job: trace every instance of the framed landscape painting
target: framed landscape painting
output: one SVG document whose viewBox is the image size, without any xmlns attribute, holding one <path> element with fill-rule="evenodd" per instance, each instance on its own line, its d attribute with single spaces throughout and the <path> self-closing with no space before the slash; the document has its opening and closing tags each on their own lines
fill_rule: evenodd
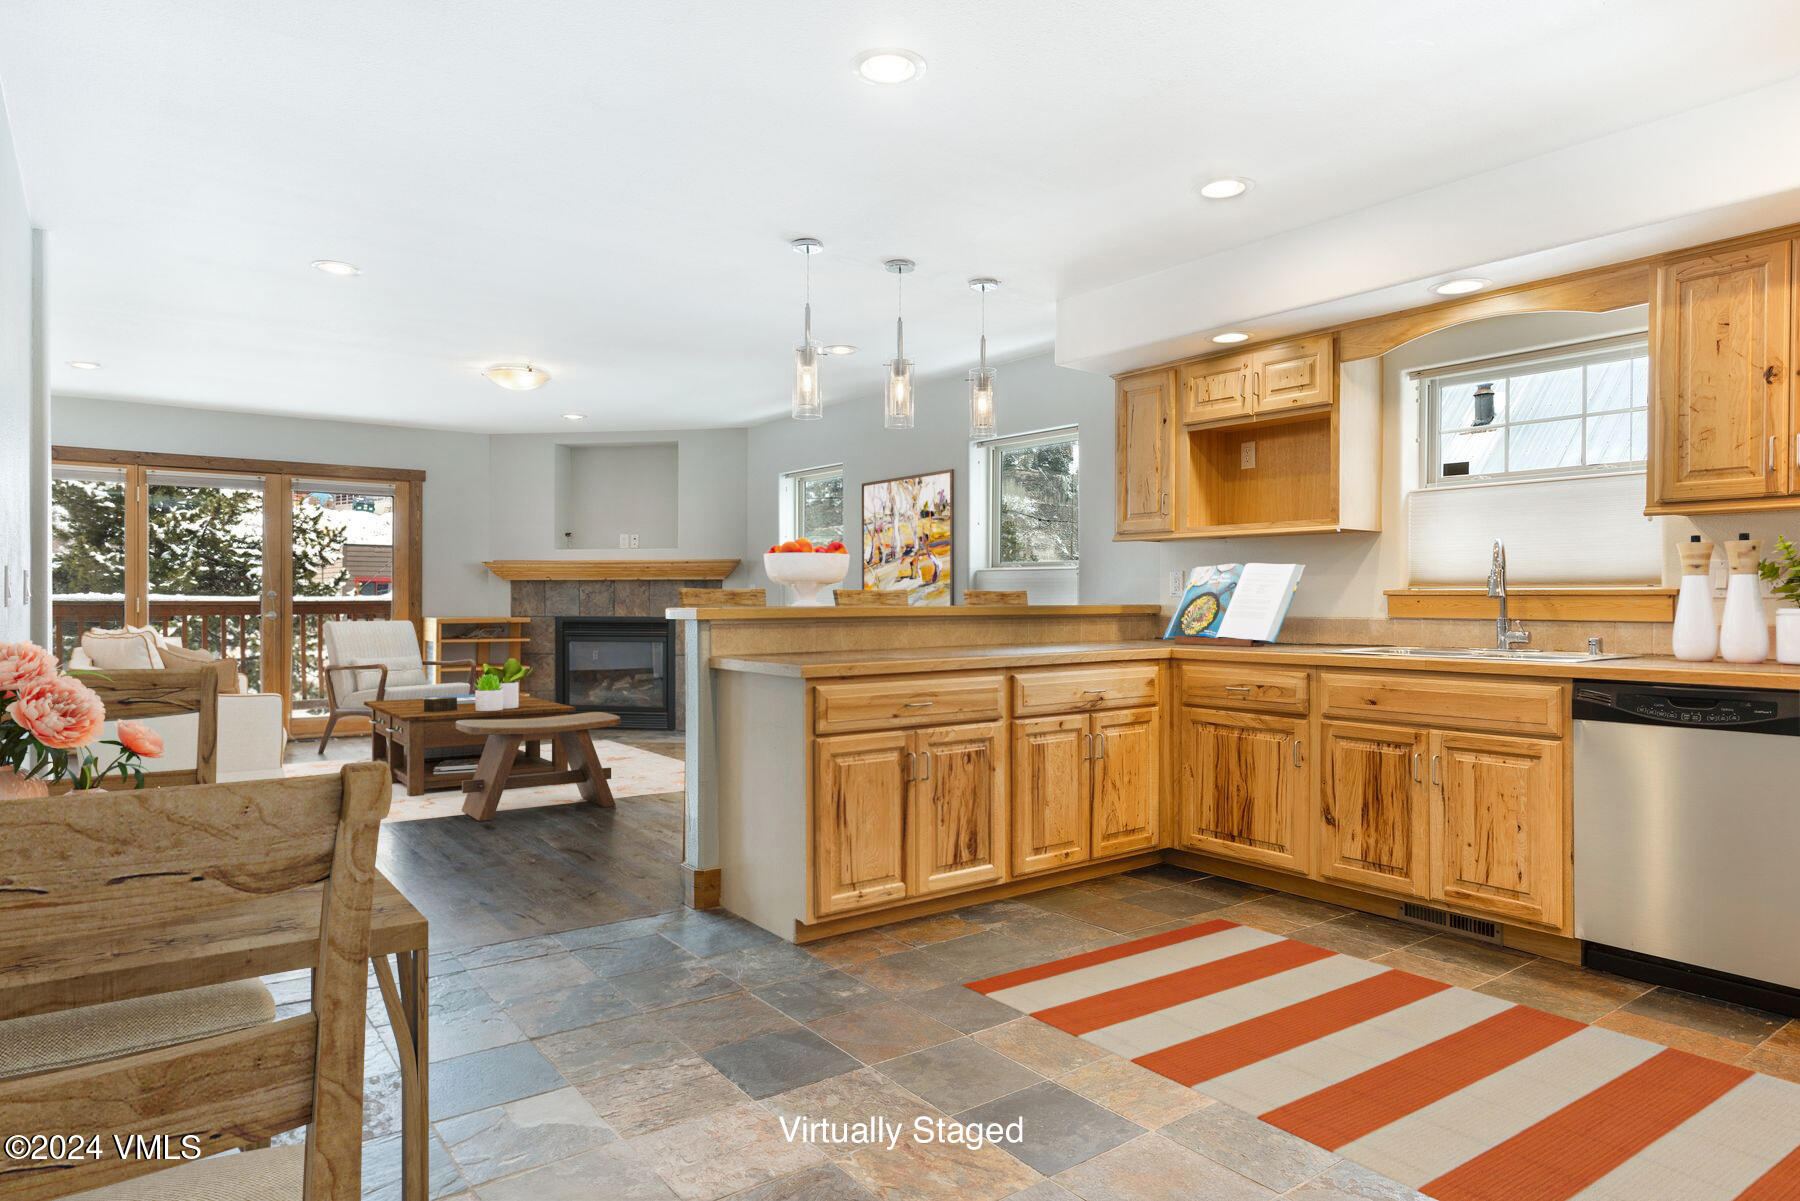
<svg viewBox="0 0 1800 1201">
<path fill-rule="evenodd" d="M 903 477 L 863 485 L 863 588 L 869 590 L 905 590 L 911 605 L 950 605 L 953 573 L 953 472 L 947 469 L 936 473 Z"/>
</svg>

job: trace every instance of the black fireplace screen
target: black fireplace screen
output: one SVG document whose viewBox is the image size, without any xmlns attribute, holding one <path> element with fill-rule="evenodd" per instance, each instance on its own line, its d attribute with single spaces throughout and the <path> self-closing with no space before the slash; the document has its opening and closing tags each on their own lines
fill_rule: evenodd
<svg viewBox="0 0 1800 1201">
<path fill-rule="evenodd" d="M 583 711 L 598 710 L 618 714 L 623 728 L 675 729 L 675 656 L 673 623 L 660 619 L 585 617 L 557 619 L 557 700 Z"/>
</svg>

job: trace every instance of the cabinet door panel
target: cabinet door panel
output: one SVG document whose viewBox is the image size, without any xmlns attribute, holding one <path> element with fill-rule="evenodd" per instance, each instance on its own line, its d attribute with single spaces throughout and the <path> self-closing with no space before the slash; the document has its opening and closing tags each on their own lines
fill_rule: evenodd
<svg viewBox="0 0 1800 1201">
<path fill-rule="evenodd" d="M 1015 874 L 1033 873 L 1088 860 L 1091 848 L 1091 791 L 1087 717 L 1073 716 L 1014 721 L 1012 740 L 1012 866 Z"/>
<path fill-rule="evenodd" d="M 1165 370 L 1121 379 L 1117 389 L 1117 432 L 1116 531 L 1121 534 L 1167 534 L 1174 530 L 1172 372 Z"/>
<path fill-rule="evenodd" d="M 1786 241 L 1672 262 L 1659 270 L 1654 354 L 1655 390 L 1650 416 L 1655 430 L 1654 471 L 1662 502 L 1749 499 L 1786 491 L 1785 447 L 1792 383 L 1788 363 L 1790 330 L 1790 244 Z"/>
<path fill-rule="evenodd" d="M 1262 413 L 1329 405 L 1335 397 L 1335 366 L 1332 336 L 1326 335 L 1266 347 L 1256 352 L 1252 365 L 1252 404 L 1255 412 Z"/>
<path fill-rule="evenodd" d="M 1563 926 L 1564 826 L 1562 743 L 1446 732 L 1434 737 L 1432 772 L 1437 800 L 1434 810 L 1433 896 L 1500 915 Z"/>
<path fill-rule="evenodd" d="M 1428 738 L 1424 732 L 1404 728 L 1330 722 L 1322 724 L 1320 873 L 1325 877 L 1415 896 L 1426 895 L 1429 830 L 1422 773 Z"/>
<path fill-rule="evenodd" d="M 1181 715 L 1180 800 L 1183 845 L 1199 851 L 1300 872 L 1309 871 L 1312 810 L 1308 772 L 1302 741 L 1307 726 L 1305 720 L 1185 707 Z"/>
<path fill-rule="evenodd" d="M 814 902 L 819 914 L 840 912 L 903 899 L 906 891 L 904 855 L 904 811 L 908 792 L 907 771 L 908 735 L 897 733 L 834 736 L 817 740 L 814 787 Z"/>
<path fill-rule="evenodd" d="M 1093 855 L 1100 858 L 1157 846 L 1160 834 L 1160 771 L 1162 750 L 1160 712 L 1155 707 L 1094 714 L 1090 720 L 1096 757 L 1093 763 Z"/>
<path fill-rule="evenodd" d="M 1182 421 L 1189 424 L 1218 421 L 1242 417 L 1250 412 L 1250 362 L 1248 356 L 1224 356 L 1185 365 L 1179 371 Z"/>
<path fill-rule="evenodd" d="M 908 832 L 910 896 L 936 893 L 1000 880 L 1004 837 L 1004 722 L 929 729 L 914 734 L 914 749 L 919 753 L 919 778 L 913 784 Z"/>
</svg>

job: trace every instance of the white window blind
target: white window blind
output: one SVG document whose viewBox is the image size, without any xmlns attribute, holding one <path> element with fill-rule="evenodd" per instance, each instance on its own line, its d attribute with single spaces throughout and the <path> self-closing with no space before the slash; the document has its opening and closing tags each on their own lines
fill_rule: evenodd
<svg viewBox="0 0 1800 1201">
<path fill-rule="evenodd" d="M 1642 514 L 1646 481 L 1641 471 L 1588 477 L 1416 491 L 1408 497 L 1409 576 L 1414 586 L 1459 586 L 1485 583 L 1493 541 L 1498 537 L 1506 543 L 1509 582 L 1519 584 L 1655 584 L 1661 581 L 1662 549 L 1656 522 Z"/>
</svg>

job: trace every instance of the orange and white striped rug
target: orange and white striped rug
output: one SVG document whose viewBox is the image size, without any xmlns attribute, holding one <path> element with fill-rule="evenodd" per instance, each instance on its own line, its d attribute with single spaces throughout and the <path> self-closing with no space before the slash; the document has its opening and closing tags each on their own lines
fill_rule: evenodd
<svg viewBox="0 0 1800 1201">
<path fill-rule="evenodd" d="M 1441 1201 L 1800 1201 L 1800 1085 L 1225 921 L 1214 920 L 970 983 L 969 987 Z"/>
</svg>

